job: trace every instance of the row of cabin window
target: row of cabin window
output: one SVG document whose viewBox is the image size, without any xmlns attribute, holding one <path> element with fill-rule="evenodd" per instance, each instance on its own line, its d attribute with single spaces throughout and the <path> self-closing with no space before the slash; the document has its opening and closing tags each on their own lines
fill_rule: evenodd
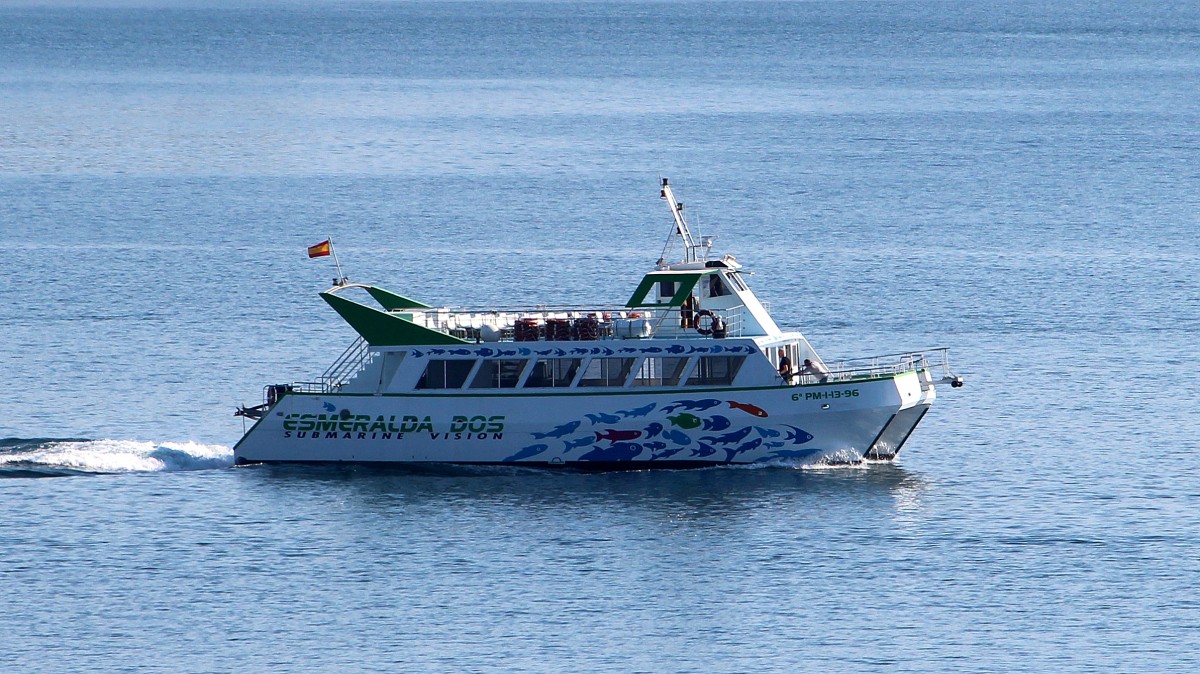
<svg viewBox="0 0 1200 674">
<path fill-rule="evenodd" d="M 516 388 L 529 359 L 484 359 L 476 371 L 474 359 L 430 360 L 417 385 L 416 389 L 461 389 L 470 377 L 469 389 Z M 562 388 L 571 386 L 583 364 L 582 358 L 550 358 L 534 360 L 530 373 L 523 383 L 523 388 Z M 579 387 L 623 387 L 638 358 L 592 358 L 577 381 Z M 689 361 L 688 357 L 646 357 L 641 363 L 632 382 L 634 386 L 678 386 Z M 746 356 L 701 356 L 686 382 L 686 386 L 731 385 Z"/>
</svg>

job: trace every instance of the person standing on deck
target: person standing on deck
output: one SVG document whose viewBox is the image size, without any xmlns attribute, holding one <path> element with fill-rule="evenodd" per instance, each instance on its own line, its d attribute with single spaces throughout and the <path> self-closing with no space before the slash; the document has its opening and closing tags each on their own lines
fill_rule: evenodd
<svg viewBox="0 0 1200 674">
<path fill-rule="evenodd" d="M 778 350 L 778 370 L 781 377 L 790 384 L 792 382 L 792 378 L 795 374 L 792 370 L 792 364 L 790 358 L 786 355 L 786 350 L 782 348 Z"/>
</svg>

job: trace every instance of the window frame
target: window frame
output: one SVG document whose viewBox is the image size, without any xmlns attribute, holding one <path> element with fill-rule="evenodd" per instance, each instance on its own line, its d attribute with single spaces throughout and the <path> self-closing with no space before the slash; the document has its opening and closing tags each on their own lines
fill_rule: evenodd
<svg viewBox="0 0 1200 674">
<path fill-rule="evenodd" d="M 582 388 L 623 388 L 628 386 L 630 378 L 634 373 L 638 357 L 612 356 L 597 356 L 591 358 L 583 365 L 575 383 L 575 387 Z M 587 375 L 593 364 L 598 361 L 626 361 L 628 365 L 619 383 L 613 383 L 613 378 L 609 376 L 604 379 L 605 383 L 587 383 Z"/>
<path fill-rule="evenodd" d="M 532 364 L 527 367 L 527 372 L 523 380 L 520 384 L 519 388 L 542 389 L 549 389 L 572 388 L 580 373 L 583 369 L 583 363 L 584 359 L 580 357 L 539 357 L 532 360 Z M 563 361 L 574 361 L 575 364 L 569 378 L 562 384 L 534 385 L 530 385 L 529 381 L 533 380 L 535 372 L 541 363 L 550 362 L 560 362 Z"/>
<path fill-rule="evenodd" d="M 480 359 L 476 358 L 448 358 L 446 359 L 429 359 L 426 363 L 419 376 L 413 390 L 431 391 L 448 390 L 461 390 L 473 377 Z M 439 363 L 443 365 L 442 378 L 443 383 L 448 380 L 446 366 L 450 363 L 469 363 L 468 367 L 463 375 L 462 382 L 456 387 L 442 385 L 437 387 L 422 386 L 422 382 L 426 381 L 431 367 Z"/>
<path fill-rule="evenodd" d="M 698 357 L 694 366 L 689 373 L 684 385 L 689 387 L 712 386 L 732 386 L 745 363 L 747 356 L 741 355 L 703 355 Z M 727 378 L 720 381 L 713 381 L 711 375 L 701 380 L 696 380 L 705 367 L 705 359 L 712 361 L 716 359 L 721 359 L 731 363 L 736 363 Z"/>
<path fill-rule="evenodd" d="M 654 387 L 667 388 L 678 387 L 688 370 L 691 359 L 689 356 L 666 356 L 653 355 L 642 357 L 633 369 L 633 376 L 629 386 L 637 388 L 650 388 Z M 651 360 L 659 360 L 659 375 L 657 383 L 650 381 L 643 382 L 642 371 Z M 663 371 L 661 361 L 674 360 L 681 362 L 674 368 L 675 375 L 672 381 L 668 382 L 662 377 Z"/>
<path fill-rule="evenodd" d="M 515 389 L 519 387 L 530 362 L 530 358 L 482 358 L 478 367 L 474 372 L 466 388 L 473 390 L 502 390 Z M 503 373 L 500 363 L 513 362 L 521 364 L 511 385 L 504 385 L 502 377 Z M 495 385 L 480 385 L 480 377 L 494 377 Z M 484 369 L 494 362 L 499 370 L 493 374 Z"/>
</svg>

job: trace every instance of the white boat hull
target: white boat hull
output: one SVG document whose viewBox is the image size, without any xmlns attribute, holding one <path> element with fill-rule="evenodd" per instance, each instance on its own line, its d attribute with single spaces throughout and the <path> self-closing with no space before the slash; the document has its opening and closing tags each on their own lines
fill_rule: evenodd
<svg viewBox="0 0 1200 674">
<path fill-rule="evenodd" d="M 893 458 L 934 400 L 935 390 L 927 377 L 910 372 L 868 380 L 770 388 L 676 389 L 649 393 L 632 389 L 600 394 L 593 392 L 541 394 L 481 393 L 371 395 L 325 394 L 287 394 L 270 408 L 234 449 L 238 463 L 305 462 L 506 464 L 591 468 L 682 468 L 702 465 L 777 462 L 827 463 Z"/>
</svg>

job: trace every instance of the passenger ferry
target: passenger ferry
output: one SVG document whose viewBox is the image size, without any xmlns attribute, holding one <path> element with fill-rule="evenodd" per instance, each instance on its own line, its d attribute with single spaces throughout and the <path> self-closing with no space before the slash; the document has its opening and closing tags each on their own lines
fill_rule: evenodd
<svg viewBox="0 0 1200 674">
<path fill-rule="evenodd" d="M 667 179 L 662 180 L 660 194 L 671 212 L 671 235 L 662 259 L 641 280 L 623 305 L 580 307 L 434 307 L 376 286 L 348 282 L 342 277 L 320 295 L 360 336 L 317 381 L 266 386 L 264 403 L 236 411 L 255 422 L 233 449 L 238 463 L 309 462 L 508 464 L 596 469 L 673 468 L 762 463 L 846 463 L 893 460 L 935 400 L 937 384 L 963 385 L 950 370 L 946 348 L 835 362 L 824 361 L 800 332 L 781 329 L 747 285 L 741 266 L 732 255 L 712 256 L 712 237 L 694 238 Z M 682 260 L 668 263 L 666 256 L 676 240 L 682 243 Z"/>
</svg>

